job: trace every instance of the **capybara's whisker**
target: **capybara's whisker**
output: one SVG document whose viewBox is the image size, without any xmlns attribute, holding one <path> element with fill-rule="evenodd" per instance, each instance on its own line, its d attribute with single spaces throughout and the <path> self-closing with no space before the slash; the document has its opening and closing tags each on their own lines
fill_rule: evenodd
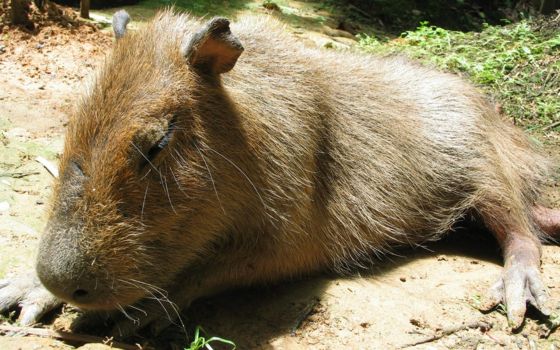
<svg viewBox="0 0 560 350">
<path fill-rule="evenodd" d="M 127 311 L 123 308 L 121 304 L 117 302 L 116 305 L 118 309 L 127 319 L 131 320 L 134 324 L 138 324 L 139 325 L 140 323 L 138 318 L 134 318 L 126 312 Z"/>
<path fill-rule="evenodd" d="M 174 207 L 171 199 L 167 182 L 166 177 L 160 173 L 160 177 L 161 181 L 163 187 L 171 208 L 174 213 L 177 214 L 177 212 Z"/>
<path fill-rule="evenodd" d="M 125 280 L 121 280 L 124 282 L 145 290 L 149 294 L 152 296 L 152 299 L 157 301 L 164 311 L 168 319 L 174 323 L 167 309 L 163 304 L 162 301 L 168 304 L 172 309 L 176 317 L 180 324 L 179 325 L 182 329 L 186 336 L 187 335 L 187 331 L 181 316 L 178 306 L 168 298 L 166 291 L 161 288 L 145 282 L 136 280 L 131 280 L 127 281 Z M 161 296 L 160 297 L 156 297 L 155 293 Z"/>
<path fill-rule="evenodd" d="M 226 214 L 225 209 L 224 209 L 217 191 L 214 179 L 213 178 L 211 171 L 207 162 L 204 156 L 199 147 L 196 143 L 194 143 L 195 147 L 196 147 L 197 151 L 202 159 L 206 168 L 215 194 L 218 202 L 223 213 Z"/>
<path fill-rule="evenodd" d="M 144 216 L 144 212 L 146 201 L 146 200 L 148 193 L 149 185 L 149 181 L 146 185 L 142 202 L 141 211 L 140 221 L 143 222 Z"/>
<path fill-rule="evenodd" d="M 221 153 L 219 152 L 207 145 L 206 147 L 211 151 L 213 152 L 225 160 L 230 164 L 239 172 L 243 175 L 243 176 L 249 183 L 252 187 L 255 192 L 258 196 L 260 201 L 261 202 L 264 209 L 268 208 L 267 207 L 260 193 L 255 185 L 249 176 L 237 165 L 230 159 Z"/>
<path fill-rule="evenodd" d="M 128 305 L 125 307 L 130 308 L 136 310 L 143 314 L 145 315 L 143 316 L 148 316 L 148 313 L 144 310 L 140 308 L 139 307 L 132 304 Z"/>
</svg>

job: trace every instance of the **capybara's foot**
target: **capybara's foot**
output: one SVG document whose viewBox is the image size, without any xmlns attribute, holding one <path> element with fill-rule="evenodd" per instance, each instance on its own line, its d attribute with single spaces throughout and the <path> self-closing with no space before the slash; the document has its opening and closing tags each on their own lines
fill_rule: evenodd
<svg viewBox="0 0 560 350">
<path fill-rule="evenodd" d="M 546 233 L 551 236 L 555 238 L 560 238 L 560 210 L 556 209 L 551 209 L 541 206 L 535 206 L 533 209 L 533 216 L 535 221 L 540 228 Z"/>
<path fill-rule="evenodd" d="M 0 313 L 4 313 L 18 308 L 21 309 L 19 318 L 19 322 L 24 325 L 30 325 L 37 322 L 44 314 L 60 306 L 62 302 L 43 287 L 35 273 L 32 272 L 27 275 L 0 281 Z"/>
<path fill-rule="evenodd" d="M 540 261 L 538 250 L 538 245 L 532 239 L 526 238 L 512 237 L 505 248 L 505 264 L 504 271 L 501 277 L 490 289 L 487 299 L 480 308 L 484 311 L 488 311 L 496 307 L 500 304 L 504 305 L 507 315 L 510 327 L 515 330 L 521 327 L 523 323 L 526 311 L 527 301 L 531 304 L 547 317 L 551 314 L 551 309 L 548 305 L 548 293 L 545 286 L 542 281 L 539 269 Z"/>
</svg>

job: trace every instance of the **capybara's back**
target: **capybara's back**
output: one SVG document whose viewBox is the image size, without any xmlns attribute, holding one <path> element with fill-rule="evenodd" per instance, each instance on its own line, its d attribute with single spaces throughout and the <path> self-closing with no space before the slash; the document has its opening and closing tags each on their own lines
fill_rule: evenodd
<svg viewBox="0 0 560 350">
<path fill-rule="evenodd" d="M 184 308 L 194 299 L 229 288 L 284 279 L 326 269 L 347 270 L 397 246 L 433 240 L 452 229 L 457 220 L 470 215 L 482 220 L 502 246 L 506 271 L 491 291 L 488 308 L 504 301 L 514 328 L 523 322 L 526 299 L 547 314 L 546 292 L 539 275 L 541 233 L 556 234 L 560 229 L 560 213 L 536 205 L 547 164 L 521 132 L 499 118 L 494 109 L 475 88 L 456 77 L 396 57 L 378 58 L 363 54 L 306 48 L 289 35 L 277 21 L 264 17 L 247 17 L 232 25 L 223 17 L 203 23 L 167 10 L 137 32 L 126 33 L 127 14 L 121 11 L 114 16 L 115 47 L 70 120 L 49 224 L 40 244 L 37 271 L 43 285 L 58 298 L 88 309 L 113 309 L 140 303 L 127 312 L 142 320 L 136 323 L 115 319 L 122 335 L 159 319 L 153 308 L 166 307 L 149 299 L 156 294 Z M 43 290 L 32 295 L 52 295 Z"/>
<path fill-rule="evenodd" d="M 504 206 L 527 227 L 532 226 L 530 213 L 548 163 L 537 154 L 521 132 L 499 118 L 491 104 L 473 87 L 457 77 L 442 73 L 398 57 L 377 58 L 370 55 L 305 48 L 289 36 L 277 22 L 263 18 L 245 18 L 232 29 L 244 44 L 247 54 L 241 57 L 234 70 L 223 77 L 224 87 L 240 114 L 240 123 L 246 124 L 247 138 L 258 141 L 261 163 L 258 174 L 250 169 L 253 180 L 259 180 L 268 214 L 280 234 L 304 247 L 321 244 L 335 265 L 371 258 L 373 252 L 382 252 L 397 243 L 412 244 L 436 238 L 449 231 L 457 220 L 476 211 L 483 215 Z M 256 207 L 260 198 L 254 197 Z"/>
</svg>

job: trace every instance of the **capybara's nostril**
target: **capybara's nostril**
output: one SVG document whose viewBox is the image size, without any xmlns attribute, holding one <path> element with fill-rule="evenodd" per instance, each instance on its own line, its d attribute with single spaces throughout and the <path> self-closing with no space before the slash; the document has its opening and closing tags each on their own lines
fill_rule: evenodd
<svg viewBox="0 0 560 350">
<path fill-rule="evenodd" d="M 78 289 L 74 291 L 72 295 L 73 300 L 77 302 L 82 302 L 89 298 L 89 293 L 87 290 L 83 289 Z"/>
</svg>

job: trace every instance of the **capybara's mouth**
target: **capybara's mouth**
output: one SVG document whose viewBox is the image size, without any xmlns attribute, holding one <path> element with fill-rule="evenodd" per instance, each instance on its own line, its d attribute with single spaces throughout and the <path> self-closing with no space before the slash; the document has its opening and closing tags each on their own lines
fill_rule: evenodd
<svg viewBox="0 0 560 350">
<path fill-rule="evenodd" d="M 105 294 L 97 294 L 97 293 L 90 295 L 90 293 L 82 290 L 76 290 L 72 299 L 66 301 L 81 309 L 93 311 L 106 311 L 119 310 L 136 303 L 145 297 L 143 291 L 138 290 L 116 291 L 112 291 Z"/>
</svg>

